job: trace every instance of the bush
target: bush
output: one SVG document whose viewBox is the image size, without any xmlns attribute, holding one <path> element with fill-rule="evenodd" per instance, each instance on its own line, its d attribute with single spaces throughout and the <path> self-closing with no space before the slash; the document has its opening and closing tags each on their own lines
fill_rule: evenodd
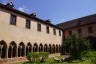
<svg viewBox="0 0 96 64">
<path fill-rule="evenodd" d="M 48 57 L 49 53 L 47 52 L 39 52 L 41 62 L 44 62 Z"/>
<path fill-rule="evenodd" d="M 81 59 L 81 53 L 85 51 L 86 50 L 90 49 L 90 45 L 88 40 L 84 39 L 81 35 L 71 35 L 70 37 L 66 38 L 63 45 L 64 45 L 65 51 L 65 52 L 69 53 L 72 58 Z"/>
<path fill-rule="evenodd" d="M 96 51 L 85 51 L 83 55 L 88 58 L 90 59 L 91 63 L 92 64 L 96 64 Z M 86 54 L 85 55 L 85 53 L 86 53 Z"/>
<path fill-rule="evenodd" d="M 50 53 L 47 52 L 32 52 L 27 55 L 27 60 L 28 58 L 29 62 L 36 63 L 43 62 L 48 58 L 48 54 Z"/>
</svg>

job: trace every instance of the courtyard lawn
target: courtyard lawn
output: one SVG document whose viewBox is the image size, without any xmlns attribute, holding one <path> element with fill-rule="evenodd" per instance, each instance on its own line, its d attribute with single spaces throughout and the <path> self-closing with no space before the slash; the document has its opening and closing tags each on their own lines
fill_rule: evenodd
<svg viewBox="0 0 96 64">
<path fill-rule="evenodd" d="M 54 60 L 54 58 L 49 58 L 43 63 L 37 63 L 40 64 L 92 64 L 90 60 L 91 59 L 85 58 L 84 57 L 83 61 L 79 60 L 75 60 L 77 59 L 70 61 L 72 62 L 60 62 L 60 63 Z M 24 62 L 21 62 L 17 63 L 9 63 L 12 64 L 31 64 L 33 63 Z M 60 56 L 57 58 L 61 58 L 65 56 Z M 36 62 L 35 64 L 37 64 Z"/>
</svg>

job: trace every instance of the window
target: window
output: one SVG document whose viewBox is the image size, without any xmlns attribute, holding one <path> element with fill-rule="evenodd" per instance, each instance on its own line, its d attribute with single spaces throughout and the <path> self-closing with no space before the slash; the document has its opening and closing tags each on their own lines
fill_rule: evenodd
<svg viewBox="0 0 96 64">
<path fill-rule="evenodd" d="M 50 33 L 49 28 L 49 26 L 46 26 L 46 32 L 49 34 Z"/>
<path fill-rule="evenodd" d="M 55 36 L 56 34 L 56 29 L 53 29 L 53 32 Z"/>
<path fill-rule="evenodd" d="M 41 31 L 41 24 L 38 23 L 37 26 L 37 31 Z"/>
<path fill-rule="evenodd" d="M 88 33 L 93 33 L 93 29 L 90 25 L 90 27 L 88 27 Z"/>
<path fill-rule="evenodd" d="M 30 29 L 31 27 L 31 21 L 28 19 L 26 19 L 26 28 Z"/>
<path fill-rule="evenodd" d="M 61 36 L 61 31 L 59 29 L 59 36 Z"/>
<path fill-rule="evenodd" d="M 11 15 L 10 20 L 10 24 L 15 25 L 16 25 L 16 20 L 17 16 L 12 14 Z"/>
<path fill-rule="evenodd" d="M 82 30 L 80 29 L 78 29 L 78 33 L 81 34 L 82 32 Z"/>
<path fill-rule="evenodd" d="M 72 35 L 72 31 L 69 31 L 69 35 Z"/>
</svg>

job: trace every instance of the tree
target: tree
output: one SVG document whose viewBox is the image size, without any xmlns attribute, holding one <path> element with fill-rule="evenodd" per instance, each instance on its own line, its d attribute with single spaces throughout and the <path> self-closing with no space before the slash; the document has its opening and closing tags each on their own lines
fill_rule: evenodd
<svg viewBox="0 0 96 64">
<path fill-rule="evenodd" d="M 65 39 L 64 44 L 63 43 L 64 47 L 66 53 L 65 54 L 67 53 L 68 55 L 69 53 L 72 58 L 77 58 L 81 59 L 81 53 L 84 52 L 84 51 L 89 49 L 90 47 L 89 41 L 85 39 L 80 35 L 73 35 Z"/>
</svg>

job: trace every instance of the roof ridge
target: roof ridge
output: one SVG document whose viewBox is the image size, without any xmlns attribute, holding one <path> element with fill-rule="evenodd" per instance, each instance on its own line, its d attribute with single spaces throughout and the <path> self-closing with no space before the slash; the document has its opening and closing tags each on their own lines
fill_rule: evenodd
<svg viewBox="0 0 96 64">
<path fill-rule="evenodd" d="M 77 20 L 82 20 L 84 18 L 90 17 L 96 15 L 96 13 L 95 13 L 93 14 L 92 14 L 85 16 L 78 18 L 71 20 L 63 22 L 62 22 L 56 25 L 67 23 L 72 22 L 73 22 Z"/>
</svg>

